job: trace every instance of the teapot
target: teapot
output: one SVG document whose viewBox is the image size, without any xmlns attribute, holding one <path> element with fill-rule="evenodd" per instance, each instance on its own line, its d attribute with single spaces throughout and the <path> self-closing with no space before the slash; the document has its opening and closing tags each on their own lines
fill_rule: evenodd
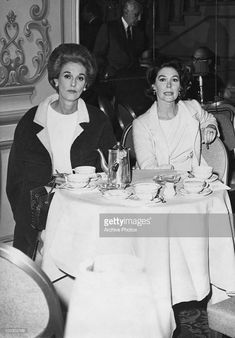
<svg viewBox="0 0 235 338">
<path fill-rule="evenodd" d="M 108 178 L 108 188 L 113 189 L 125 188 L 129 184 L 131 183 L 130 159 L 129 154 L 129 149 L 124 147 L 118 142 L 113 148 L 108 150 L 108 165 L 101 150 L 97 149 L 100 156 L 101 162 L 101 167 L 103 171 L 107 174 Z"/>
</svg>

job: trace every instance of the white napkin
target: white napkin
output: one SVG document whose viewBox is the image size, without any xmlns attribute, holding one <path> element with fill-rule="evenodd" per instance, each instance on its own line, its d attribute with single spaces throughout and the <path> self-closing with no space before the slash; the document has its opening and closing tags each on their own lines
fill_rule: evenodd
<svg viewBox="0 0 235 338">
<path fill-rule="evenodd" d="M 213 182 L 212 181 L 209 185 L 210 187 L 213 191 L 226 190 L 230 190 L 231 188 L 225 184 L 218 180 L 217 180 Z"/>
</svg>

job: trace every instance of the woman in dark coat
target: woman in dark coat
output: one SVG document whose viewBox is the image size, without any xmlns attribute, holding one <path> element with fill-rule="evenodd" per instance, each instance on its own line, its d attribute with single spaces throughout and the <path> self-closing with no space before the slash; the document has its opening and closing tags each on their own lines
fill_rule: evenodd
<svg viewBox="0 0 235 338">
<path fill-rule="evenodd" d="M 101 171 L 99 158 L 96 149 L 100 147 L 107 157 L 107 150 L 115 144 L 115 139 L 111 125 L 104 113 L 94 106 L 87 105 L 80 97 L 83 91 L 91 85 L 96 76 L 96 62 L 86 47 L 76 44 L 60 44 L 52 53 L 48 62 L 48 80 L 57 93 L 48 97 L 36 107 L 31 108 L 18 123 L 15 132 L 14 139 L 9 158 L 7 181 L 7 195 L 10 202 L 16 224 L 14 234 L 14 246 L 32 258 L 35 249 L 38 233 L 31 225 L 30 191 L 37 187 L 47 185 L 55 174 L 57 172 L 68 174 L 72 172 L 72 168 L 83 165 L 95 166 L 97 171 Z"/>
</svg>

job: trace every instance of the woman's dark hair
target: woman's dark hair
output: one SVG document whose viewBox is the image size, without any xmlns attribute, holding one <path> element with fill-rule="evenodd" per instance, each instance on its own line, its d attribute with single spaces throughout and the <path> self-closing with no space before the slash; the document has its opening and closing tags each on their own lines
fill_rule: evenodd
<svg viewBox="0 0 235 338">
<path fill-rule="evenodd" d="M 97 67 L 95 59 L 92 55 L 87 48 L 79 44 L 71 43 L 66 43 L 60 45 L 53 50 L 49 58 L 47 65 L 48 74 L 48 78 L 49 82 L 54 89 L 58 90 L 55 85 L 54 79 L 58 79 L 62 68 L 64 65 L 70 62 L 78 63 L 84 66 L 86 70 L 86 76 L 87 88 L 91 85 L 95 79 L 97 72 Z"/>
<path fill-rule="evenodd" d="M 163 68 L 167 67 L 175 69 L 178 73 L 179 74 L 180 86 L 181 86 L 180 93 L 180 98 L 177 99 L 183 99 L 185 96 L 186 92 L 190 85 L 191 81 L 191 77 L 192 77 L 190 69 L 183 63 L 179 60 L 177 59 L 173 59 L 171 60 L 167 60 L 157 65 L 155 65 L 148 69 L 146 75 L 148 84 L 150 85 L 149 89 L 145 93 L 152 98 L 154 100 L 156 100 L 156 96 L 152 86 L 155 83 L 158 72 Z"/>
</svg>

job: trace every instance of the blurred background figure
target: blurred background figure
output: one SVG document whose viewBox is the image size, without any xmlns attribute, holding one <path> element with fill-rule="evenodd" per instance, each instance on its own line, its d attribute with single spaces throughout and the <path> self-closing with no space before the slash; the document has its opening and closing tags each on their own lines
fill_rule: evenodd
<svg viewBox="0 0 235 338">
<path fill-rule="evenodd" d="M 205 103 L 218 101 L 223 99 L 224 97 L 225 86 L 221 78 L 217 75 L 216 70 L 217 61 L 213 52 L 206 46 L 202 46 L 197 48 L 193 54 L 192 59 L 191 68 L 193 77 L 191 86 L 187 93 L 187 98 L 192 99 L 196 99 L 201 103 Z"/>
<path fill-rule="evenodd" d="M 106 97 L 116 106 L 118 102 L 126 103 L 133 109 L 136 115 L 142 114 L 150 104 L 149 99 L 144 94 L 145 88 L 147 84 L 145 74 L 146 70 L 145 61 L 149 59 L 149 52 L 146 53 L 151 47 L 145 31 L 145 25 L 141 20 L 142 18 L 143 8 L 145 4 L 142 0 L 119 0 L 120 12 L 118 19 L 112 20 L 108 20 L 104 21 L 98 32 L 93 51 L 97 61 L 98 67 L 98 75 L 97 80 L 93 88 L 97 97 Z M 92 87 L 86 94 L 87 96 L 91 91 Z M 95 96 L 93 94 L 93 103 Z"/>
<path fill-rule="evenodd" d="M 80 3 L 80 43 L 85 46 L 91 51 L 93 50 L 94 44 L 96 37 L 98 31 L 103 22 L 102 17 L 102 12 L 101 8 L 97 3 L 95 0 L 82 0 Z"/>
<path fill-rule="evenodd" d="M 120 71 L 123 73 L 133 70 L 139 66 L 139 58 L 144 51 L 148 47 L 147 42 L 147 38 L 144 31 L 141 26 L 138 25 L 143 11 L 143 7 L 140 2 L 133 0 L 125 0 L 122 2 L 121 13 L 121 17 L 117 20 L 106 22 L 102 25 L 97 35 L 94 47 L 94 53 L 97 59 L 100 76 L 106 78 L 106 79 L 111 77 L 120 75 Z"/>
</svg>

